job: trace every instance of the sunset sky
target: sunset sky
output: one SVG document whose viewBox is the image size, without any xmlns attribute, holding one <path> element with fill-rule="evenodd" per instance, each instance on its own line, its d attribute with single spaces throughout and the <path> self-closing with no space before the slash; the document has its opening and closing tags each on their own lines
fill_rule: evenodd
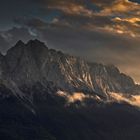
<svg viewBox="0 0 140 140">
<path fill-rule="evenodd" d="M 89 61 L 96 62 L 100 62 L 106 64 L 113 64 L 119 67 L 121 71 L 133 77 L 135 81 L 140 83 L 140 0 L 74 0 L 5 0 L 0 2 L 0 49 L 3 54 L 5 51 L 17 42 L 20 39 L 26 42 L 30 39 L 38 38 L 39 39 L 46 42 L 49 48 L 53 48 L 78 56 L 80 56 Z"/>
</svg>

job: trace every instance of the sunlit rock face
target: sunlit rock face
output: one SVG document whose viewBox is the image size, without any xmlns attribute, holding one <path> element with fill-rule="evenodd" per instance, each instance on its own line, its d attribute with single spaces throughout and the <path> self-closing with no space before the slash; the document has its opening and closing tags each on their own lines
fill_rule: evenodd
<svg viewBox="0 0 140 140">
<path fill-rule="evenodd" d="M 37 82 L 41 83 L 45 87 L 46 82 L 52 82 L 55 86 L 64 91 L 72 92 L 80 92 L 85 93 L 96 94 L 101 97 L 108 98 L 110 92 L 114 92 L 129 93 L 134 94 L 134 91 L 138 92 L 139 86 L 134 83 L 133 79 L 126 75 L 120 72 L 115 66 L 111 65 L 105 65 L 94 63 L 89 63 L 84 60 L 80 58 L 74 57 L 52 49 L 48 49 L 45 44 L 37 40 L 32 40 L 25 44 L 20 40 L 15 46 L 8 50 L 7 54 L 4 56 L 0 55 L 0 62 L 2 62 L 0 69 L 1 80 L 11 82 L 14 87 L 18 88 L 24 85 L 31 86 Z M 10 86 L 12 84 L 6 84 Z"/>
<path fill-rule="evenodd" d="M 119 69 L 112 65 L 107 66 L 100 64 L 91 64 L 91 70 L 92 80 L 94 84 L 95 90 L 96 91 L 105 93 L 109 93 L 111 91 L 121 92 L 124 93 L 132 93 L 133 89 L 135 86 L 135 84 L 132 78 L 122 73 L 120 73 Z"/>
</svg>

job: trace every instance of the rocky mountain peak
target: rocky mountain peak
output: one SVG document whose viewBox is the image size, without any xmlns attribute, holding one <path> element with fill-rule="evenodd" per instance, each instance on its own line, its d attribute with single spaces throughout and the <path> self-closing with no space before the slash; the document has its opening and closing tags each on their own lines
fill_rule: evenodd
<svg viewBox="0 0 140 140">
<path fill-rule="evenodd" d="M 23 41 L 21 40 L 19 40 L 16 44 L 15 46 L 24 46 L 25 45 Z"/>
<path fill-rule="evenodd" d="M 35 40 L 31 40 L 27 42 L 26 46 L 28 47 L 37 48 L 41 48 L 39 49 L 43 48 L 47 49 L 46 45 L 44 45 L 46 44 L 36 39 Z"/>
<path fill-rule="evenodd" d="M 106 65 L 95 63 L 89 63 L 83 59 L 68 55 L 56 50 L 52 49 L 48 49 L 44 43 L 38 40 L 31 40 L 26 44 L 19 40 L 16 45 L 10 49 L 9 49 L 7 53 L 4 57 L 4 61 L 6 66 L 1 68 L 1 71 L 6 71 L 3 76 L 13 81 L 17 86 L 28 85 L 32 85 L 37 82 L 44 84 L 45 81 L 52 82 L 55 86 L 67 91 L 75 91 L 90 92 L 99 93 L 106 96 L 110 92 L 117 92 L 128 93 L 132 92 L 135 87 L 135 84 L 132 78 L 120 72 L 118 68 L 113 65 Z"/>
</svg>

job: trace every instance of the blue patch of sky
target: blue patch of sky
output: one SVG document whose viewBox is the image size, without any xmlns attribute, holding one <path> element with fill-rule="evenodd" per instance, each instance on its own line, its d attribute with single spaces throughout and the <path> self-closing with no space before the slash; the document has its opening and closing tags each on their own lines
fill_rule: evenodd
<svg viewBox="0 0 140 140">
<path fill-rule="evenodd" d="M 86 4 L 87 8 L 93 11 L 98 12 L 101 10 L 98 6 L 93 3 L 87 2 Z"/>
<path fill-rule="evenodd" d="M 140 3 L 140 0 L 128 0 L 130 1 Z"/>
<path fill-rule="evenodd" d="M 61 11 L 57 10 L 51 10 L 46 13 L 48 14 L 44 14 L 39 17 L 42 17 L 45 21 L 49 22 L 51 22 L 56 18 L 58 18 L 62 16 L 63 15 Z"/>
</svg>

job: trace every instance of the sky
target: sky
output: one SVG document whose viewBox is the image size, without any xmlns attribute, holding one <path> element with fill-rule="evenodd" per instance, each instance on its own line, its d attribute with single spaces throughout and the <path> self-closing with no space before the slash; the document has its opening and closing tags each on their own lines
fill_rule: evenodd
<svg viewBox="0 0 140 140">
<path fill-rule="evenodd" d="M 39 39 L 45 42 L 49 48 L 54 48 L 73 55 L 82 57 L 87 60 L 93 62 L 97 62 L 105 64 L 113 64 L 117 66 L 123 72 L 133 77 L 136 82 L 140 83 L 140 27 L 140 0 L 23 0 L 1 0 L 0 3 L 0 50 L 3 54 L 19 40 L 26 42 L 31 39 Z"/>
</svg>

